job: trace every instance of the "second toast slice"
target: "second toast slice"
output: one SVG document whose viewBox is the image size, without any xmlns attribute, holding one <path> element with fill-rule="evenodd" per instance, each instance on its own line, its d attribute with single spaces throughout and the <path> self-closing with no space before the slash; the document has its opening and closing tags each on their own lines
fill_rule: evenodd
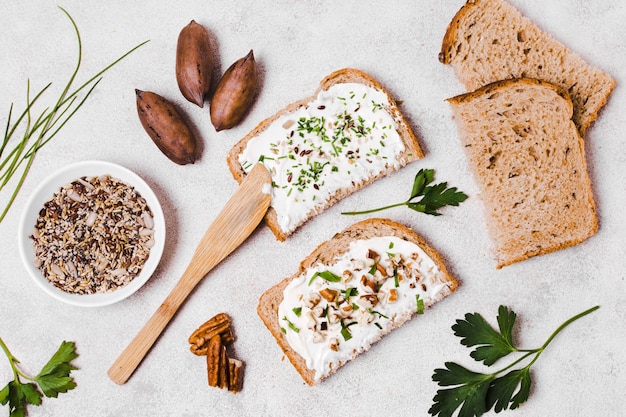
<svg viewBox="0 0 626 417">
<path fill-rule="evenodd" d="M 572 103 L 568 94 L 557 86 L 534 79 L 514 79 L 495 82 L 470 93 L 448 99 L 458 127 L 462 143 L 475 179 L 480 189 L 490 235 L 494 243 L 498 268 L 535 256 L 578 244 L 597 232 L 596 210 L 585 158 L 584 143 L 572 120 Z"/>
<path fill-rule="evenodd" d="M 305 382 L 310 385 L 316 384 L 365 351 L 375 342 L 425 309 L 455 291 L 458 283 L 447 271 L 440 255 L 412 230 L 405 226 L 387 219 L 373 218 L 354 224 L 320 245 L 301 262 L 298 272 L 277 284 L 262 295 L 258 307 L 258 314 Z"/>
</svg>

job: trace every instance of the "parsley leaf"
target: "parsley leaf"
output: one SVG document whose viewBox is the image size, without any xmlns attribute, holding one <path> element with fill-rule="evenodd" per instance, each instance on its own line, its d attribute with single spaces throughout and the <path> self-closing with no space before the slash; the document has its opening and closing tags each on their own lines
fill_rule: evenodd
<svg viewBox="0 0 626 417">
<path fill-rule="evenodd" d="M 442 214 L 437 211 L 446 206 L 457 206 L 469 197 L 455 187 L 448 188 L 447 182 L 432 185 L 428 185 L 434 181 L 434 170 L 430 169 L 420 169 L 415 177 L 410 197 L 407 201 L 369 210 L 350 212 L 342 212 L 343 215 L 352 215 L 367 214 L 401 206 L 407 206 L 414 211 L 437 216 Z"/>
<path fill-rule="evenodd" d="M 66 342 L 64 341 L 53 356 L 34 379 L 39 385 L 41 389 L 47 397 L 57 397 L 58 393 L 65 393 L 70 390 L 75 388 L 76 384 L 70 376 L 70 371 L 78 369 L 71 365 L 71 361 L 78 356 L 75 350 L 75 346 L 73 342 Z"/>
<path fill-rule="evenodd" d="M 70 362 L 77 357 L 74 343 L 64 341 L 55 353 L 46 364 L 38 375 L 34 377 L 30 377 L 22 372 L 17 366 L 19 362 L 11 353 L 0 337 L 0 346 L 9 360 L 15 378 L 7 384 L 0 392 L 0 405 L 9 405 L 9 413 L 11 417 L 20 417 L 26 415 L 26 405 L 41 405 L 43 396 L 56 398 L 59 393 L 64 393 L 75 388 L 76 384 L 70 375 L 71 371 L 77 369 Z M 33 382 L 23 383 L 21 378 Z"/>
<path fill-rule="evenodd" d="M 450 417 L 459 409 L 457 417 L 477 417 L 492 409 L 497 413 L 504 410 L 517 408 L 529 399 L 532 383 L 530 370 L 538 358 L 558 333 L 573 322 L 598 309 L 599 305 L 589 309 L 569 319 L 556 329 L 541 347 L 534 349 L 520 349 L 515 346 L 512 335 L 516 314 L 504 306 L 500 306 L 497 317 L 499 332 L 493 329 L 479 313 L 466 314 L 464 320 L 458 320 L 452 327 L 456 336 L 460 337 L 462 344 L 469 347 L 478 346 L 469 354 L 477 361 L 481 361 L 489 367 L 499 359 L 513 352 L 521 355 L 508 365 L 492 373 L 480 373 L 472 371 L 454 362 L 445 362 L 445 368 L 435 369 L 432 379 L 445 389 L 439 389 L 433 399 L 433 404 L 429 410 L 431 416 Z M 525 361 L 526 365 L 520 368 L 513 369 Z"/>
<path fill-rule="evenodd" d="M 509 403 L 511 409 L 517 408 L 528 399 L 530 391 L 531 383 L 530 368 L 526 367 L 525 368 L 514 370 L 502 377 L 493 380 L 486 398 L 487 410 L 493 408 L 496 413 L 509 408 Z M 517 393 L 513 395 L 518 386 L 521 386 Z"/>
<path fill-rule="evenodd" d="M 512 338 L 512 329 L 514 325 L 516 314 L 508 309 L 504 306 L 500 306 L 497 320 L 499 325 L 500 332 L 495 331 L 485 320 L 479 313 L 469 313 L 465 315 L 465 320 L 457 320 L 456 324 L 451 327 L 455 335 L 461 338 L 461 344 L 470 347 L 479 346 L 469 355 L 477 361 L 483 361 L 485 365 L 489 366 L 495 363 L 499 359 L 516 350 Z"/>
<path fill-rule="evenodd" d="M 438 382 L 440 386 L 455 386 L 452 388 L 438 391 L 434 398 L 435 402 L 429 411 L 431 415 L 438 415 L 441 417 L 451 417 L 456 409 L 462 405 L 459 417 L 479 416 L 488 410 L 485 399 L 493 376 L 477 373 L 469 370 L 453 362 L 445 362 L 446 369 L 436 369 L 432 380 Z"/>
</svg>

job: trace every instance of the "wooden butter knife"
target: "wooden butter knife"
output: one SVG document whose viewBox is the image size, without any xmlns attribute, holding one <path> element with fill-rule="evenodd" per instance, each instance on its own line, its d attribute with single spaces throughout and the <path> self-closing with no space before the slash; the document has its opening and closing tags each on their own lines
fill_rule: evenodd
<svg viewBox="0 0 626 417">
<path fill-rule="evenodd" d="M 108 375 L 112 381 L 120 385 L 125 383 L 136 369 L 189 294 L 208 272 L 246 240 L 262 220 L 270 204 L 270 195 L 266 188 L 271 184 L 270 174 L 262 164 L 257 164 L 245 178 L 238 189 L 225 206 L 205 233 L 184 273 L 172 291 L 136 336 L 108 370 Z"/>
</svg>

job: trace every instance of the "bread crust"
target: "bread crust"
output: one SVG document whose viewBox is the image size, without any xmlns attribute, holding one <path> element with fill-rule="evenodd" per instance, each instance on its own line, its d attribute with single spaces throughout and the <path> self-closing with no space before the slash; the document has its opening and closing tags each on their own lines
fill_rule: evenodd
<svg viewBox="0 0 626 417">
<path fill-rule="evenodd" d="M 475 91 L 446 99 L 452 106 L 458 123 L 462 141 L 476 181 L 481 189 L 481 198 L 485 205 L 485 214 L 490 234 L 495 244 L 498 269 L 536 256 L 546 254 L 579 244 L 596 233 L 598 229 L 596 209 L 586 163 L 584 142 L 571 119 L 573 112 L 572 102 L 567 92 L 558 86 L 541 80 L 524 78 L 503 80 L 486 85 Z M 486 138 L 490 134 L 484 133 L 473 136 L 471 132 L 465 132 L 462 106 L 468 106 L 471 111 L 483 112 L 481 99 L 489 100 L 489 96 L 523 89 L 539 87 L 548 91 L 552 91 L 562 99 L 557 106 L 564 114 L 556 116 L 552 107 L 544 110 L 545 119 L 561 117 L 568 120 L 569 126 L 557 132 L 545 131 L 545 137 L 558 136 L 559 140 L 551 144 L 550 150 L 556 159 L 558 154 L 564 152 L 578 162 L 571 174 L 565 165 L 554 164 L 560 171 L 553 174 L 552 182 L 560 182 L 559 193 L 550 194 L 553 201 L 547 212 L 536 206 L 537 216 L 551 216 L 552 221 L 545 221 L 540 218 L 525 218 L 523 224 L 518 224 L 522 217 L 514 206 L 505 210 L 499 207 L 507 192 L 512 192 L 510 187 L 503 185 L 499 194 L 493 191 L 492 183 L 504 184 L 512 178 L 502 180 L 494 174 L 489 176 L 481 166 L 490 156 L 499 155 L 507 149 L 511 159 L 518 158 L 516 165 L 525 166 L 525 170 L 541 177 L 539 169 L 525 164 L 522 158 L 527 152 L 525 139 L 509 133 L 509 142 L 500 144 L 501 137 Z M 530 224 L 537 228 L 536 232 L 555 239 L 528 238 L 533 244 L 523 248 L 512 242 L 513 236 Z M 541 188 L 545 183 L 524 184 L 523 190 L 515 190 L 529 202 L 534 194 L 547 191 Z M 503 115 L 502 120 L 492 121 L 499 129 L 508 130 L 512 124 L 525 132 L 531 132 L 537 129 L 527 129 L 515 121 L 505 122 Z M 488 142 L 490 154 L 482 155 L 478 149 L 482 150 L 484 141 Z M 577 195 L 578 201 L 572 201 L 564 189 Z M 535 142 L 536 152 L 541 153 L 541 142 Z M 468 120 L 478 120 L 477 115 L 468 113 Z M 568 209 L 556 210 L 556 201 Z M 576 185 L 576 189 L 562 188 L 566 185 Z M 508 228 L 504 231 L 499 230 L 503 223 Z M 511 107 L 500 109 L 503 114 Z M 528 126 L 534 122 L 527 119 Z M 572 225 L 563 228 L 568 222 Z M 558 211 L 559 217 L 554 216 Z"/>
<path fill-rule="evenodd" d="M 483 86 L 476 90 L 446 99 L 450 104 L 459 104 L 469 102 L 479 98 L 484 95 L 513 86 L 542 86 L 548 89 L 552 89 L 557 94 L 563 98 L 567 104 L 570 119 L 574 111 L 572 101 L 568 93 L 563 88 L 548 82 L 542 80 L 531 78 L 515 78 L 496 81 Z"/>
<path fill-rule="evenodd" d="M 615 86 L 615 81 L 610 75 L 586 62 L 577 54 L 569 49 L 542 30 L 515 8 L 504 0 L 468 0 L 455 15 L 448 25 L 446 32 L 443 38 L 439 59 L 443 64 L 452 65 L 457 76 L 470 92 L 483 85 L 506 78 L 536 78 L 558 85 L 571 95 L 574 106 L 573 120 L 582 135 L 598 116 L 600 109 L 605 106 Z M 474 30 L 480 32 L 480 36 L 469 33 Z"/>
<path fill-rule="evenodd" d="M 320 83 L 316 91 L 311 96 L 288 105 L 276 113 L 261 122 L 237 143 L 228 153 L 227 161 L 230 172 L 238 183 L 242 182 L 245 175 L 245 171 L 239 162 L 238 157 L 246 147 L 248 142 L 263 132 L 277 119 L 281 116 L 295 111 L 313 101 L 320 92 L 327 90 L 334 85 L 344 83 L 360 83 L 380 91 L 386 95 L 391 106 L 388 110 L 397 124 L 399 135 L 405 146 L 405 152 L 399 157 L 398 162 L 400 167 L 418 159 L 423 158 L 424 154 L 419 144 L 417 137 L 411 127 L 386 89 L 374 78 L 362 71 L 352 68 L 344 68 L 333 72 L 325 77 Z M 394 169 L 390 168 L 352 187 L 338 190 L 333 196 L 312 210 L 305 219 L 296 226 L 294 230 L 313 217 L 331 206 L 340 200 L 356 191 L 393 171 Z M 279 241 L 285 241 L 291 232 L 287 233 L 282 230 L 278 222 L 277 213 L 271 206 L 265 217 L 265 222 Z"/>
<path fill-rule="evenodd" d="M 278 308 L 283 299 L 283 291 L 288 284 L 307 270 L 318 263 L 329 264 L 337 257 L 348 251 L 351 242 L 358 239 L 365 239 L 384 236 L 394 236 L 415 243 L 431 258 L 442 272 L 442 277 L 448 285 L 448 291 L 442 295 L 440 299 L 433 301 L 433 303 L 450 294 L 457 289 L 458 283 L 456 279 L 448 273 L 441 255 L 434 249 L 421 237 L 409 228 L 399 223 L 383 218 L 373 218 L 353 224 L 335 235 L 329 240 L 321 244 L 300 262 L 298 271 L 269 289 L 261 296 L 257 309 L 258 314 L 296 370 L 307 384 L 311 386 L 315 384 L 315 371 L 308 368 L 304 359 L 296 352 L 292 350 L 280 327 L 278 315 Z M 398 320 L 389 332 L 381 334 L 381 338 L 392 330 L 401 326 L 405 321 Z M 333 373 L 344 364 L 342 363 L 330 372 Z M 432 304 L 424 304 L 427 307 Z"/>
</svg>

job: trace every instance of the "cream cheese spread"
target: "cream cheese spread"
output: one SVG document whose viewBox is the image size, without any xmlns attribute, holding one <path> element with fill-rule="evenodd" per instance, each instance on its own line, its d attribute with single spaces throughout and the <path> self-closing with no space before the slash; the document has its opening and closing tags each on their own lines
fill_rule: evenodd
<svg viewBox="0 0 626 417">
<path fill-rule="evenodd" d="M 397 123 L 387 110 L 390 105 L 387 95 L 382 92 L 359 83 L 335 84 L 327 90 L 320 92 L 314 100 L 292 112 L 280 116 L 262 132 L 248 142 L 238 159 L 246 173 L 258 162 L 262 162 L 268 169 L 272 178 L 271 206 L 275 209 L 280 228 L 287 234 L 293 231 L 313 213 L 321 209 L 331 197 L 341 189 L 349 189 L 384 171 L 389 167 L 399 168 L 398 156 L 406 149 L 397 131 Z"/>
<path fill-rule="evenodd" d="M 315 371 L 315 380 L 321 379 L 368 348 L 381 337 L 410 318 L 414 313 L 423 313 L 423 309 L 450 293 L 449 284 L 434 261 L 417 245 L 397 237 L 390 236 L 358 240 L 351 243 L 349 250 L 335 259 L 333 265 L 316 264 L 291 281 L 284 290 L 283 299 L 278 309 L 278 321 L 291 348 L 304 358 L 308 368 Z"/>
</svg>

